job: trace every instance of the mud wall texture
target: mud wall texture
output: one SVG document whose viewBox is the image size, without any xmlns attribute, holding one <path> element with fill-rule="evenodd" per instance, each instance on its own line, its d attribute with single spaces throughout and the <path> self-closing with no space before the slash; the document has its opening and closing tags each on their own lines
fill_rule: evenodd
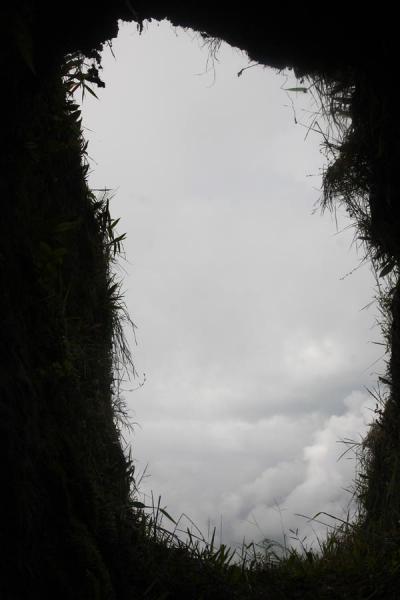
<svg viewBox="0 0 400 600">
<path fill-rule="evenodd" d="M 0 597 L 5 598 L 113 598 L 125 580 L 120 557 L 126 534 L 129 465 L 124 458 L 114 420 L 112 389 L 114 290 L 109 267 L 109 247 L 105 229 L 108 219 L 106 208 L 90 194 L 85 181 L 86 169 L 83 159 L 84 142 L 81 136 L 78 109 L 67 98 L 61 75 L 61 65 L 53 64 L 39 75 L 31 67 L 29 54 L 21 56 L 23 39 L 14 53 L 9 45 L 3 52 L 2 65 L 7 91 L 7 106 L 3 121 L 0 184 L 2 203 L 0 227 L 0 331 L 1 351 L 0 374 L 0 446 L 2 478 L 0 537 L 4 552 L 0 570 Z"/>
<path fill-rule="evenodd" d="M 354 122 L 345 157 L 357 156 L 357 169 L 349 158 L 348 168 L 359 181 L 366 200 L 366 231 L 372 254 L 396 276 L 400 259 L 400 188 L 397 175 L 400 162 L 400 128 L 396 98 L 389 80 L 398 60 L 395 40 L 388 16 L 331 17 L 328 23 L 317 15 L 305 14 L 303 8 L 261 10 L 256 2 L 240 7 L 208 2 L 68 2 L 57 6 L 33 0 L 24 0 L 0 8 L 1 38 L 0 62 L 6 108 L 3 114 L 0 189 L 2 204 L 0 227 L 0 308 L 1 312 L 0 415 L 3 490 L 0 501 L 1 537 L 8 559 L 0 565 L 0 591 L 3 598 L 51 596 L 59 598 L 122 598 L 128 588 L 126 561 L 134 561 L 134 552 L 120 550 L 134 544 L 135 530 L 129 520 L 129 466 L 122 452 L 112 406 L 112 342 L 115 312 L 104 227 L 106 208 L 97 203 L 87 188 L 78 110 L 68 99 L 61 79 L 65 54 L 77 51 L 89 52 L 116 35 L 118 18 L 135 21 L 141 29 L 144 19 L 169 19 L 174 25 L 193 28 L 211 39 L 218 38 L 247 51 L 252 60 L 279 68 L 292 67 L 300 74 L 343 83 L 351 93 L 347 105 Z M 400 513 L 400 290 L 395 276 L 391 298 L 389 336 L 392 350 L 389 372 L 391 395 L 370 445 L 369 484 L 363 497 L 367 520 L 397 536 Z"/>
</svg>

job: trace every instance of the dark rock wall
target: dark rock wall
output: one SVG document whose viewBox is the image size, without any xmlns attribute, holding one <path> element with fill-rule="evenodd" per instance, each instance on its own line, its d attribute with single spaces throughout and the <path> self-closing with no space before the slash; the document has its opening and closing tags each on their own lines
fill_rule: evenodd
<svg viewBox="0 0 400 600">
<path fill-rule="evenodd" d="M 2 202 L 0 225 L 0 450 L 2 474 L 0 501 L 0 536 L 3 552 L 0 568 L 0 598 L 114 598 L 123 584 L 125 575 L 120 550 L 129 535 L 128 516 L 129 467 L 123 455 L 113 417 L 111 390 L 112 382 L 112 339 L 114 312 L 107 250 L 101 225 L 104 207 L 98 206 L 86 187 L 79 113 L 66 97 L 59 65 L 51 63 L 38 74 L 33 71 L 18 42 L 15 49 L 9 44 L 1 56 L 7 103 L 3 116 L 0 170 L 0 191 Z"/>
</svg>

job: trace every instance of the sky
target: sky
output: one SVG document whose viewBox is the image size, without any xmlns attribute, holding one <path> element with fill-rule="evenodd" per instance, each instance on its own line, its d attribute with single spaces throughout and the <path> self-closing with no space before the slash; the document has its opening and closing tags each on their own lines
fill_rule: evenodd
<svg viewBox="0 0 400 600">
<path fill-rule="evenodd" d="M 90 186 L 113 189 L 112 216 L 120 219 L 118 233 L 126 233 L 125 260 L 120 260 L 119 271 L 129 313 L 136 326 L 136 344 L 129 334 L 138 377 L 125 385 L 125 398 L 135 424 L 133 434 L 124 434 L 132 449 L 138 478 L 145 472 L 140 488 L 148 504 L 151 491 L 172 516 L 188 515 L 205 535 L 215 524 L 219 540 L 233 546 L 248 541 L 289 539 L 293 530 L 310 543 L 326 534 L 326 526 L 304 519 L 322 511 L 343 519 L 350 501 L 356 461 L 351 453 L 338 460 L 346 448 L 342 440 L 360 440 L 372 418 L 374 404 L 366 388 L 373 388 L 383 367 L 376 307 L 364 308 L 374 296 L 373 275 L 353 242 L 354 232 L 341 210 L 335 216 L 319 211 L 321 174 L 325 161 L 321 148 L 321 136 L 307 130 L 315 107 L 310 93 L 288 92 L 284 88 L 294 87 L 293 76 L 257 66 L 236 74 L 250 63 L 243 53 L 222 43 L 215 61 L 199 35 L 191 31 L 177 30 L 166 22 L 148 24 L 140 37 L 133 24 L 122 24 L 118 38 L 103 52 L 104 89 L 96 90 L 99 100 L 87 95 L 83 103 L 83 119 L 91 164 Z"/>
</svg>

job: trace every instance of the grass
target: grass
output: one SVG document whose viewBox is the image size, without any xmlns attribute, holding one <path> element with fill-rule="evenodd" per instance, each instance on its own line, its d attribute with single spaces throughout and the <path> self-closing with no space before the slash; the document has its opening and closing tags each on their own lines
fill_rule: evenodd
<svg viewBox="0 0 400 600">
<path fill-rule="evenodd" d="M 299 549 L 265 540 L 261 544 L 243 542 L 240 549 L 231 549 L 215 543 L 215 528 L 208 541 L 190 520 L 182 519 L 173 522 L 174 527 L 165 526 L 165 518 L 170 524 L 173 520 L 161 505 L 160 497 L 155 503 L 153 498 L 149 506 L 137 505 L 137 515 L 142 531 L 142 555 L 146 556 L 145 571 L 152 574 L 148 585 L 143 592 L 143 598 L 333 598 L 352 598 L 395 597 L 397 575 L 400 568 L 399 556 L 388 563 L 380 553 L 374 550 L 358 523 L 342 522 L 330 532 L 325 540 L 319 541 L 316 549 L 307 544 L 307 540 L 297 538 Z M 188 527 L 182 527 L 182 520 L 188 523 Z M 296 539 L 296 532 L 291 532 L 291 537 Z"/>
</svg>

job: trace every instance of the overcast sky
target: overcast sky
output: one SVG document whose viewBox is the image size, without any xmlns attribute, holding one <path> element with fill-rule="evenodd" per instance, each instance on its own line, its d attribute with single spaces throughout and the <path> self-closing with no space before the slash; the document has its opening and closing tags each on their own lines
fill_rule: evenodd
<svg viewBox="0 0 400 600">
<path fill-rule="evenodd" d="M 229 544 L 265 538 L 282 539 L 282 529 L 297 528 L 312 541 L 313 531 L 297 513 L 311 515 L 323 511 L 342 517 L 350 499 L 348 489 L 354 476 L 355 460 L 336 460 L 345 448 L 338 440 L 359 439 L 370 419 L 373 405 L 364 387 L 373 387 L 381 367 L 381 347 L 370 343 L 381 338 L 375 323 L 376 309 L 361 310 L 373 297 L 373 280 L 368 265 L 351 272 L 360 263 L 347 222 L 339 215 L 339 235 L 333 217 L 313 210 L 320 196 L 320 174 L 324 161 L 319 148 L 321 139 L 295 123 L 290 97 L 295 103 L 297 120 L 309 124 L 310 95 L 284 92 L 292 83 L 272 70 L 255 67 L 236 75 L 249 62 L 241 52 L 222 44 L 214 67 L 200 37 L 165 24 L 151 24 L 140 37 L 133 25 L 123 25 L 111 52 L 106 48 L 103 59 L 105 89 L 98 92 L 100 102 L 86 96 L 83 111 L 92 165 L 91 186 L 114 188 L 113 218 L 121 217 L 118 231 L 127 233 L 124 284 L 128 309 L 138 328 L 134 356 L 139 378 L 126 387 L 144 386 L 125 394 L 136 425 L 132 441 L 138 474 L 148 465 L 149 477 L 140 484 L 144 493 L 154 492 L 174 517 L 186 512 L 205 534 L 210 522 L 222 527 L 222 540 Z M 314 523 L 318 535 L 325 529 Z"/>
</svg>

